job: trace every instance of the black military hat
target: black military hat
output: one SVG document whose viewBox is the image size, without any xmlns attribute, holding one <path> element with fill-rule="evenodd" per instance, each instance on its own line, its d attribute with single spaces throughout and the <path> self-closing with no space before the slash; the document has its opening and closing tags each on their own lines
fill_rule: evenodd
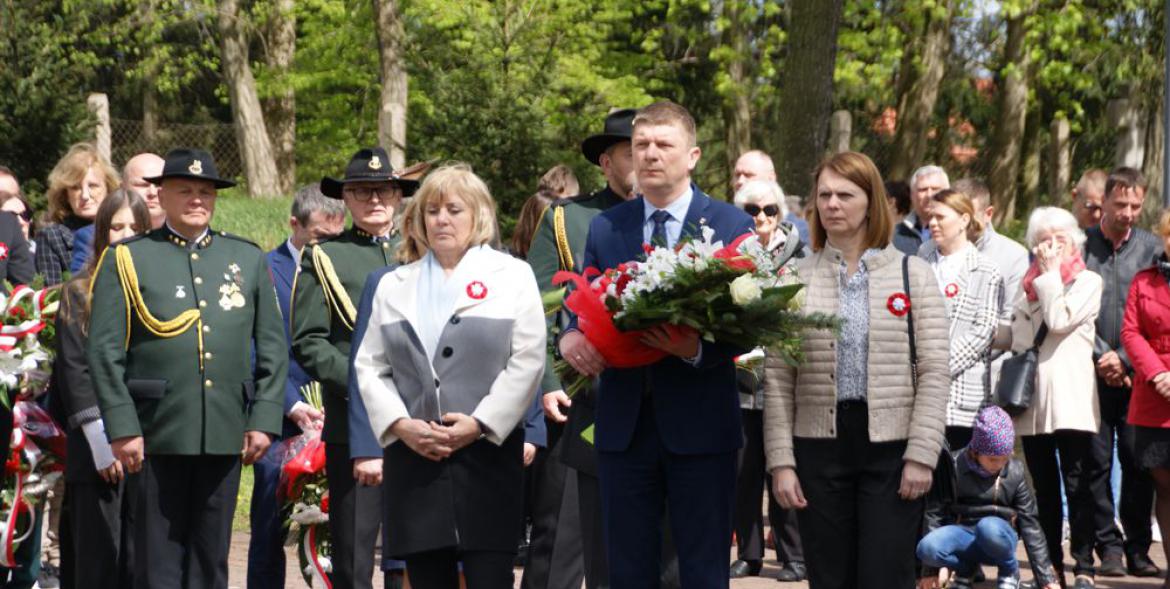
<svg viewBox="0 0 1170 589">
<path fill-rule="evenodd" d="M 633 119 L 638 110 L 634 109 L 621 109 L 611 112 L 606 118 L 603 132 L 586 138 L 581 145 L 582 154 L 593 164 L 599 165 L 599 156 L 612 145 L 619 142 L 631 140 L 633 128 Z"/>
<path fill-rule="evenodd" d="M 152 177 L 144 177 L 143 179 L 153 184 L 160 185 L 164 179 L 176 177 L 210 181 L 218 188 L 225 188 L 235 186 L 236 182 L 228 179 L 220 178 L 213 157 L 206 151 L 198 149 L 178 148 L 167 153 L 162 174 Z"/>
<path fill-rule="evenodd" d="M 346 168 L 344 177 L 340 180 L 328 177 L 323 177 L 320 183 L 321 192 L 327 196 L 336 199 L 341 199 L 344 184 L 356 182 L 392 182 L 400 187 L 404 196 L 410 196 L 416 191 L 419 185 L 418 181 L 402 178 L 395 172 L 390 164 L 388 155 L 382 147 L 361 148 L 352 157 Z"/>
</svg>

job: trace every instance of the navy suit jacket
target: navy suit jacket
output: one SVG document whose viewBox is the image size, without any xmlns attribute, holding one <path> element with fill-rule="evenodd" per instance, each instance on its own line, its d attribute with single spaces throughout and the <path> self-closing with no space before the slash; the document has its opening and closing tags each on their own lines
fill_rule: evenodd
<svg viewBox="0 0 1170 589">
<path fill-rule="evenodd" d="M 679 454 L 708 454 L 735 451 L 743 445 L 743 437 L 733 357 L 747 351 L 722 344 L 703 341 L 699 364 L 694 366 L 673 355 L 647 367 L 627 369 L 608 368 L 601 374 L 596 406 L 595 443 L 599 451 L 621 452 L 627 449 L 632 439 L 645 393 L 652 404 L 660 437 L 667 450 Z M 594 218 L 590 225 L 582 265 L 604 270 L 644 256 L 643 245 L 644 204 L 641 197 L 613 206 Z M 736 237 L 753 231 L 754 223 L 748 215 L 732 205 L 712 199 L 693 185 L 694 195 L 683 224 L 682 236 L 700 237 L 702 225 L 715 230 L 715 239 L 729 245 Z M 574 317 L 571 328 L 577 325 Z"/>
<path fill-rule="evenodd" d="M 70 271 L 75 277 L 90 259 L 93 254 L 94 225 L 90 224 L 80 228 L 74 234 L 74 242 L 70 267 Z"/>
<path fill-rule="evenodd" d="M 293 282 L 298 268 L 298 264 L 286 241 L 267 254 L 268 261 L 276 291 L 279 307 L 283 318 L 286 338 L 290 343 L 289 365 L 284 398 L 284 415 L 288 413 L 296 402 L 304 400 L 299 389 L 312 380 L 296 361 L 291 352 L 291 340 L 289 329 L 290 302 Z M 286 418 L 283 421 L 283 432 L 286 437 L 301 432 L 296 425 Z"/>
<path fill-rule="evenodd" d="M 349 440 L 351 459 L 364 458 L 382 458 L 383 450 L 372 430 L 368 414 L 354 377 L 353 360 L 367 329 L 373 301 L 379 282 L 383 276 L 397 268 L 397 264 L 392 264 L 376 270 L 369 275 L 364 286 L 352 335 L 351 353 L 349 361 L 350 377 L 348 383 Z"/>
</svg>

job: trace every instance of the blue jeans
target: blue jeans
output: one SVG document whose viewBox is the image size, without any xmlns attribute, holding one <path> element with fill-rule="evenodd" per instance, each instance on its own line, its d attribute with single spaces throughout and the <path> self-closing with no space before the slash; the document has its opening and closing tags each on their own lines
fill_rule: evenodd
<svg viewBox="0 0 1170 589">
<path fill-rule="evenodd" d="M 1000 577 L 1010 576 L 1019 572 L 1019 564 L 1014 553 L 1018 536 L 1010 523 L 998 517 L 985 517 L 974 525 L 946 525 L 927 534 L 917 545 L 917 556 L 924 564 L 934 567 L 945 567 L 964 577 L 971 577 L 980 565 L 992 565 L 998 567 Z"/>
</svg>

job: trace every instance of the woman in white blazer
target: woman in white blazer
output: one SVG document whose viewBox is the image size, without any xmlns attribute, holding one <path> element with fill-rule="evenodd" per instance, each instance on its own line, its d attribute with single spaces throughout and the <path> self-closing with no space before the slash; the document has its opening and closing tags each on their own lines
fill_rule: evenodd
<svg viewBox="0 0 1170 589">
<path fill-rule="evenodd" d="M 1074 572 L 1090 574 L 1093 569 L 1094 525 L 1094 502 L 1083 465 L 1089 454 L 1092 437 L 1097 433 L 1100 421 L 1093 354 L 1096 318 L 1099 312 L 1103 282 L 1099 275 L 1086 269 L 1080 253 L 1086 237 L 1070 212 L 1054 207 L 1039 207 L 1031 214 L 1025 239 L 1035 258 L 1015 296 L 1010 330 L 1001 327 L 995 346 L 1022 352 L 1032 347 L 1042 326 L 1048 328 L 1039 350 L 1036 388 L 1030 407 L 1015 419 L 1015 430 L 1021 437 L 1023 450 L 1034 486 L 1040 524 L 1045 533 L 1058 575 L 1063 578 L 1061 482 L 1067 499 L 1070 523 L 1070 551 L 1077 565 Z"/>
<path fill-rule="evenodd" d="M 496 236 L 495 205 L 485 184 L 465 165 L 450 165 L 431 173 L 406 210 L 405 236 L 399 253 L 404 265 L 382 276 L 375 286 L 367 326 L 355 343 L 352 373 L 375 435 L 384 449 L 384 481 L 388 555 L 405 560 L 413 588 L 458 588 L 458 562 L 462 565 L 469 589 L 511 587 L 517 528 L 522 515 L 523 427 L 517 427 L 533 398 L 543 370 L 546 341 L 544 316 L 537 283 L 528 265 L 490 247 Z"/>
</svg>

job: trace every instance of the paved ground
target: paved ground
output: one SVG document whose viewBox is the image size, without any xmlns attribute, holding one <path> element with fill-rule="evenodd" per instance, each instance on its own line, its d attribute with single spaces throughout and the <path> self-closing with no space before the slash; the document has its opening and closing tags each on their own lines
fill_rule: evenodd
<svg viewBox="0 0 1170 589">
<path fill-rule="evenodd" d="M 245 532 L 238 532 L 233 535 L 233 542 L 230 560 L 229 588 L 238 589 L 246 587 L 246 556 L 249 535 Z M 731 589 L 807 589 L 807 583 L 791 584 L 780 584 L 775 579 L 778 569 L 772 560 L 766 560 L 762 577 L 732 581 Z M 1158 579 L 1141 580 L 1133 578 L 1111 579 L 1099 578 L 1096 586 L 1101 589 L 1130 589 L 1159 587 L 1162 581 Z M 286 579 L 286 586 L 290 588 L 306 587 L 296 568 L 295 554 L 288 548 L 289 564 Z M 1160 566 L 1165 567 L 1160 544 L 1156 544 L 1150 554 Z M 382 578 L 375 578 L 375 589 L 382 589 Z M 521 569 L 516 570 L 516 586 L 519 587 Z M 768 559 L 774 558 L 774 554 L 770 550 L 767 555 Z M 982 587 L 993 587 L 994 583 L 985 583 Z M 1070 562 L 1067 567 L 1071 572 L 1072 566 Z M 987 569 L 988 573 L 994 575 L 994 571 Z M 1024 558 L 1022 547 L 1019 555 Z M 1029 574 L 1025 571 L 1025 578 L 1029 578 Z M 1073 581 L 1070 575 L 1068 582 Z"/>
</svg>

